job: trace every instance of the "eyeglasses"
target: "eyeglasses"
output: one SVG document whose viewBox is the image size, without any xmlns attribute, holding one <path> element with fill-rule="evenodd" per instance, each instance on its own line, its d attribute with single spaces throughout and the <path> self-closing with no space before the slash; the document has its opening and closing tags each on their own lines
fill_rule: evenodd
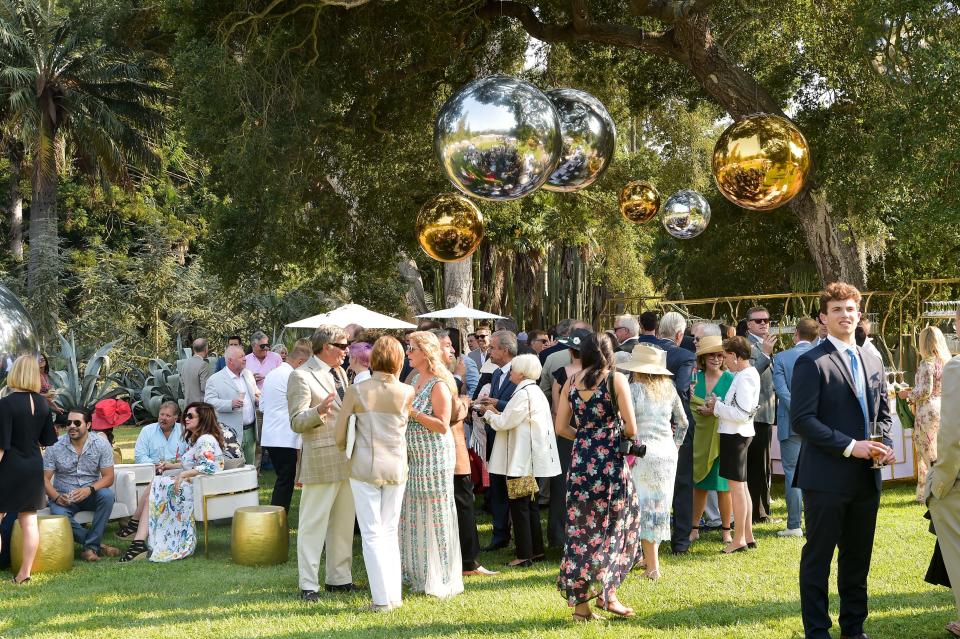
<svg viewBox="0 0 960 639">
<path fill-rule="evenodd" d="M 478 340 L 485 340 L 490 336 L 487 334 L 476 334 L 475 337 Z"/>
<path fill-rule="evenodd" d="M 345 350 L 349 347 L 349 343 L 329 343 L 329 345 L 339 349 L 343 351 L 344 350 Z"/>
<path fill-rule="evenodd" d="M 615 332 L 621 330 L 627 330 L 627 328 L 622 326 L 618 326 L 614 328 L 614 330 Z"/>
<path fill-rule="evenodd" d="M 749 321 L 754 322 L 760 324 L 766 324 L 770 322 L 770 318 L 752 318 L 747 321 Z"/>
<path fill-rule="evenodd" d="M 710 353 L 705 355 L 705 358 L 710 359 L 721 359 L 725 356 L 724 355 L 723 353 Z"/>
<path fill-rule="evenodd" d="M 194 413 L 186 413 L 184 416 L 185 419 L 197 419 L 198 415 Z"/>
<path fill-rule="evenodd" d="M 81 420 L 69 420 L 66 422 L 68 427 L 72 426 L 79 427 L 85 424 L 86 423 Z"/>
</svg>

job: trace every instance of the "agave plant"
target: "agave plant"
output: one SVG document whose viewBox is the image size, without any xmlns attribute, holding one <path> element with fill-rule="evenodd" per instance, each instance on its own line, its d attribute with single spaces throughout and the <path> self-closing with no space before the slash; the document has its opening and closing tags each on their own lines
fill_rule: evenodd
<svg viewBox="0 0 960 639">
<path fill-rule="evenodd" d="M 133 405 L 134 409 L 140 408 L 154 417 L 158 417 L 161 405 L 167 401 L 176 401 L 182 411 L 185 406 L 179 372 L 180 362 L 172 364 L 155 357 L 148 362 L 146 372 L 133 368 L 127 372 L 127 379 L 136 384 L 138 380 L 142 380 L 138 388 L 130 387 L 131 398 L 135 400 Z"/>
<path fill-rule="evenodd" d="M 55 403 L 65 410 L 78 407 L 92 409 L 101 399 L 114 398 L 127 394 L 127 389 L 117 383 L 116 379 L 109 374 L 110 359 L 108 354 L 117 342 L 113 341 L 101 347 L 95 352 L 81 369 L 78 363 L 74 335 L 70 332 L 69 342 L 63 335 L 59 335 L 61 347 L 60 357 L 66 361 L 68 369 L 53 371 L 50 375 L 52 385 L 56 390 Z"/>
</svg>

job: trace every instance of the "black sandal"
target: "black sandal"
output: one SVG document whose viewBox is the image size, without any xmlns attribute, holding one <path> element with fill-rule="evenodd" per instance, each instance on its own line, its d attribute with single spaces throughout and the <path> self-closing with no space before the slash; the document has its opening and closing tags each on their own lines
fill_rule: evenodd
<svg viewBox="0 0 960 639">
<path fill-rule="evenodd" d="M 123 563 L 145 559 L 148 551 L 146 542 L 142 540 L 135 540 L 124 554 L 119 561 Z"/>
<path fill-rule="evenodd" d="M 123 539 L 127 538 L 135 534 L 139 526 L 139 520 L 132 518 L 119 528 L 116 533 L 116 537 Z"/>
</svg>

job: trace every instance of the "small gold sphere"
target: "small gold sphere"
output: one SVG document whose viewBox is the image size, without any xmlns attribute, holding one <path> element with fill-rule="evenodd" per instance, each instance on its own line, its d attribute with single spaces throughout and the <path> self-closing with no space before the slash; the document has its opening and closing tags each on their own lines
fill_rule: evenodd
<svg viewBox="0 0 960 639">
<path fill-rule="evenodd" d="M 484 222 L 482 214 L 476 205 L 468 199 L 460 195 L 447 193 L 438 195 L 426 203 L 419 212 L 416 221 L 416 235 L 421 247 L 431 258 L 443 262 L 459 261 L 468 257 L 477 249 L 484 235 Z"/>
<path fill-rule="evenodd" d="M 771 210 L 786 204 L 802 190 L 811 167 L 811 157 L 808 143 L 798 128 L 787 119 L 777 115 L 759 114 L 746 117 L 734 123 L 723 132 L 715 145 L 712 161 L 713 174 L 719 190 L 728 200 L 744 208 L 761 211 Z"/>
<path fill-rule="evenodd" d="M 660 209 L 661 200 L 658 192 L 654 186 L 645 181 L 633 181 L 626 184 L 619 194 L 619 205 L 621 214 L 629 221 L 635 223 L 645 223 L 652 219 Z"/>
</svg>

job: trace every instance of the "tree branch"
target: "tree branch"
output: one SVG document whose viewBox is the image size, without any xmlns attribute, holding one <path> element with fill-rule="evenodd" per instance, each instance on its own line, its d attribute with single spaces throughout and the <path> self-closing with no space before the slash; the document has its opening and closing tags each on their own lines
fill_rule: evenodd
<svg viewBox="0 0 960 639">
<path fill-rule="evenodd" d="M 628 25 L 589 22 L 584 0 L 573 0 L 574 20 L 564 25 L 548 24 L 541 21 L 530 6 L 516 0 L 489 0 L 478 12 L 478 16 L 484 20 L 491 21 L 501 17 L 511 18 L 519 22 L 526 32 L 532 37 L 547 43 L 559 43 L 588 42 L 635 49 L 671 58 L 680 61 L 684 61 L 684 54 L 674 43 L 672 30 L 657 32 L 649 32 Z"/>
<path fill-rule="evenodd" d="M 634 15 L 652 17 L 670 23 L 685 19 L 695 14 L 704 12 L 718 0 L 631 0 L 631 7 Z"/>
</svg>

